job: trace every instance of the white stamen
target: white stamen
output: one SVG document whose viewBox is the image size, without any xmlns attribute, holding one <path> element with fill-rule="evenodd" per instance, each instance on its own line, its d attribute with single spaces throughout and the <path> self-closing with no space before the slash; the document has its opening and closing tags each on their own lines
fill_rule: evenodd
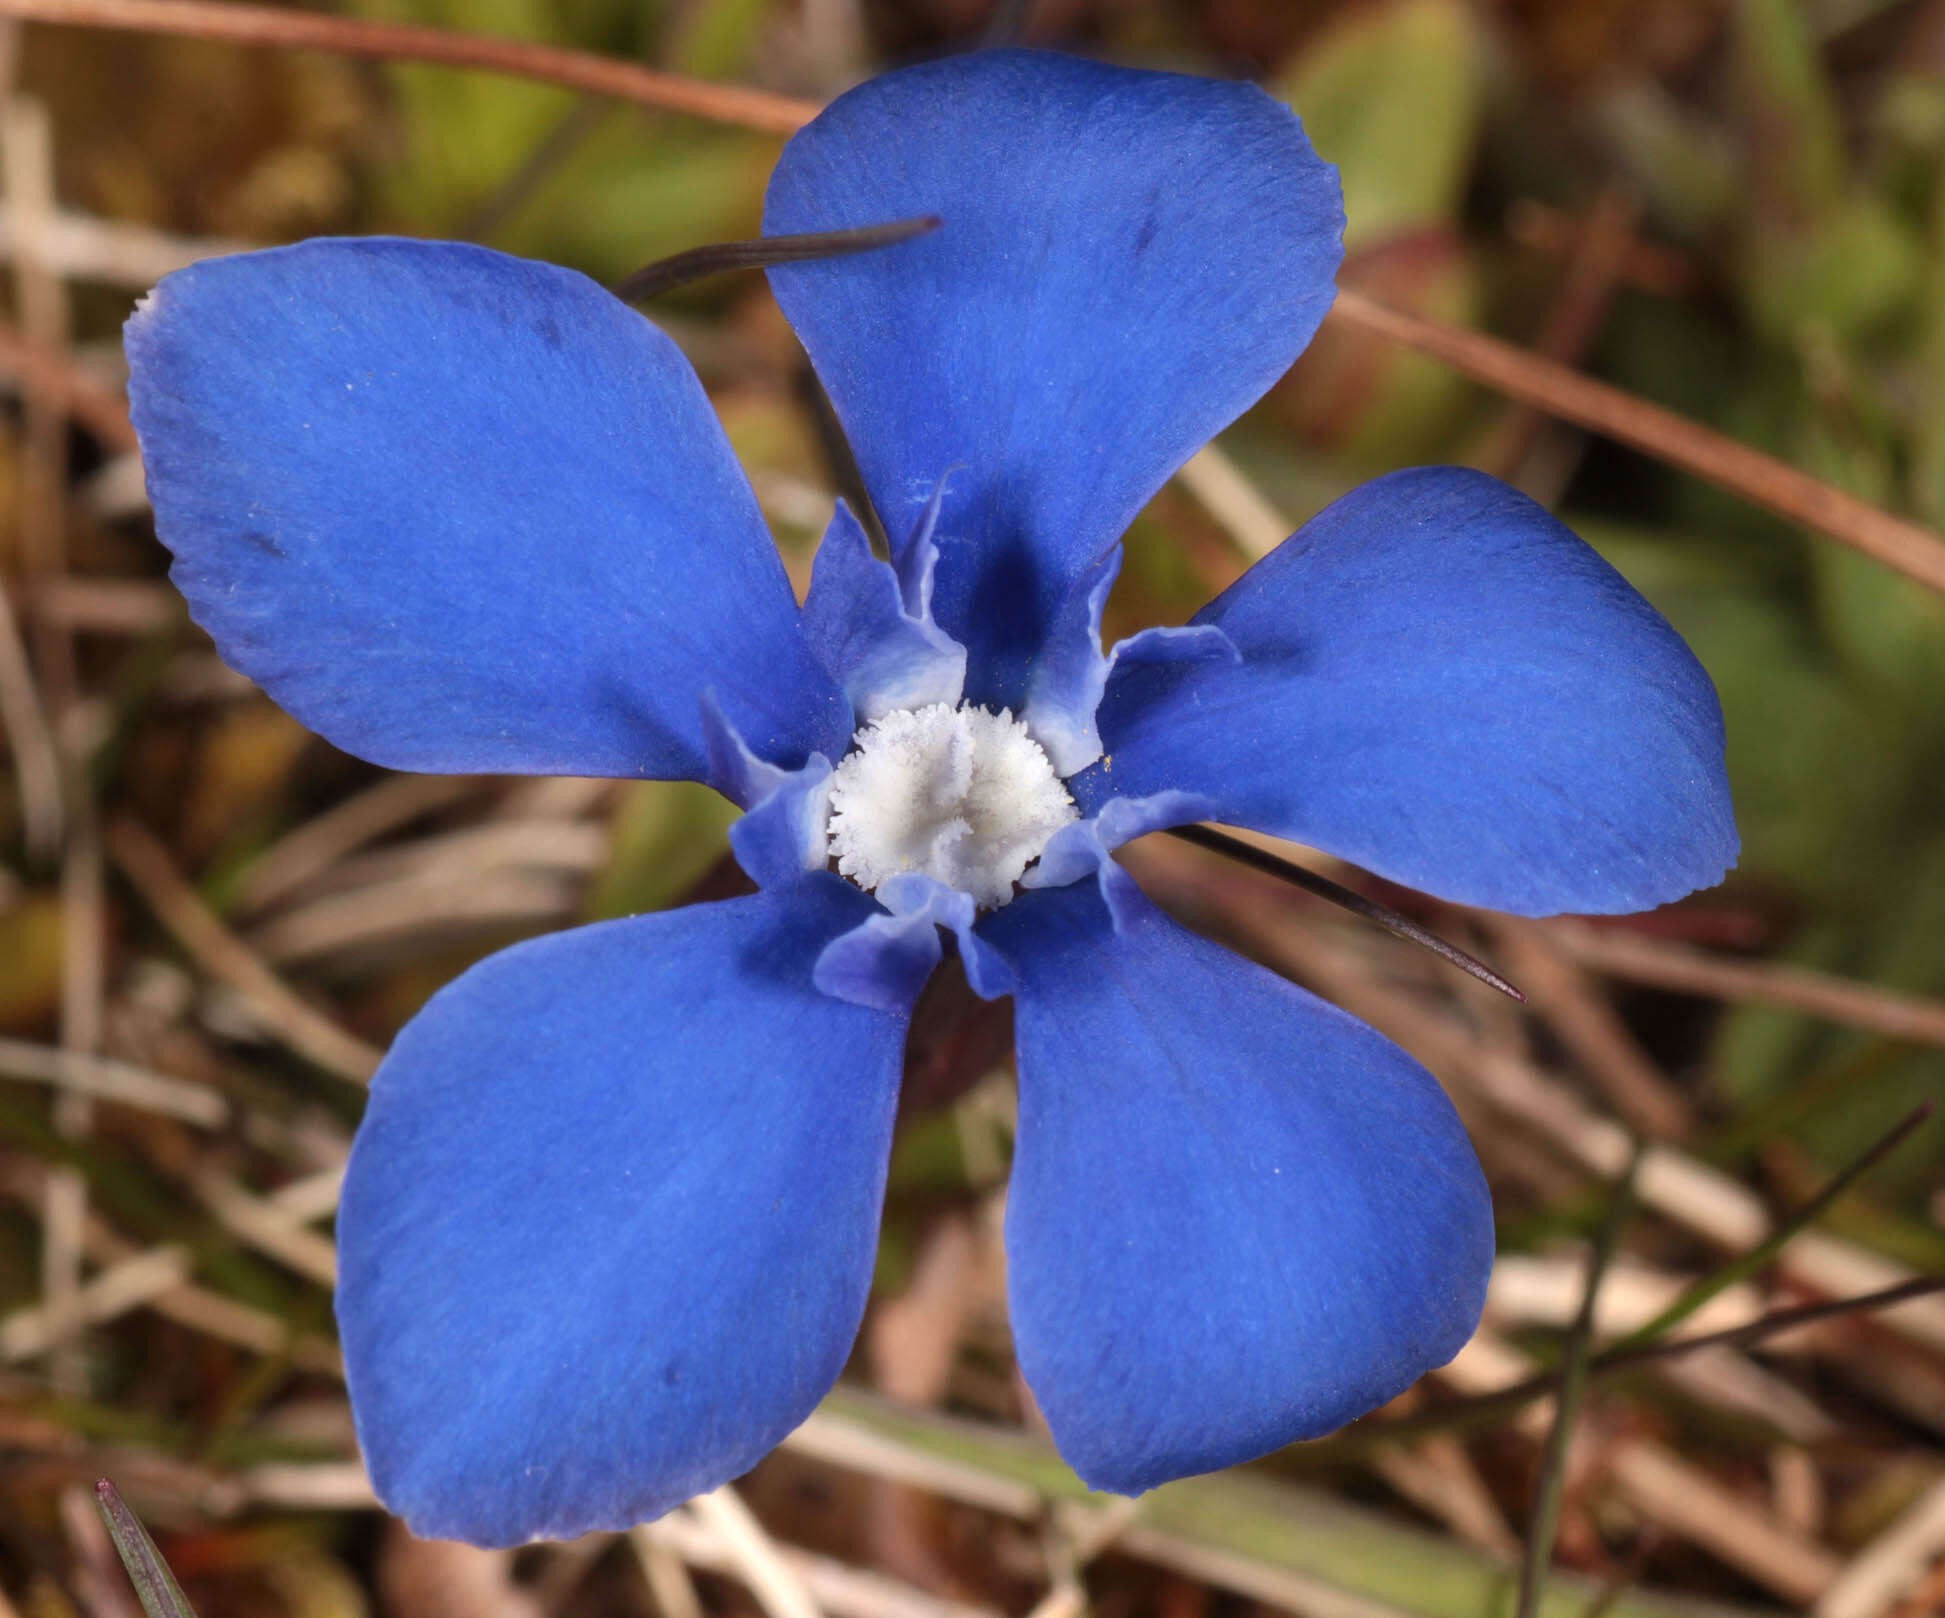
<svg viewBox="0 0 1945 1618">
<path fill-rule="evenodd" d="M 1042 749 L 1009 711 L 939 704 L 888 713 L 858 732 L 853 749 L 832 775 L 829 849 L 841 872 L 869 890 L 901 872 L 919 872 L 969 894 L 981 907 L 1001 907 L 1013 897 L 1013 886 L 1055 833 L 1079 815 Z"/>
</svg>

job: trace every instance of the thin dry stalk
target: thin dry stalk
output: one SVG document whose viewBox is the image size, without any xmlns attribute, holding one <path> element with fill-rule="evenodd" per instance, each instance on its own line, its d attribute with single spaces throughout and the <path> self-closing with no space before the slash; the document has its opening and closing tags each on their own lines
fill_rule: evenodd
<svg viewBox="0 0 1945 1618">
<path fill-rule="evenodd" d="M 1488 1288 L 1488 1315 L 1508 1326 L 1565 1326 L 1575 1314 L 1584 1267 L 1574 1252 L 1536 1254 L 1509 1252 L 1498 1257 Z M 1618 1256 L 1602 1289 L 1595 1321 L 1597 1337 L 1607 1342 L 1637 1331 L 1685 1293 L 1694 1278 L 1662 1271 L 1628 1255 Z M 1704 1334 L 1741 1328 L 1765 1316 L 1765 1302 L 1753 1283 L 1732 1284 L 1699 1305 L 1682 1323 L 1683 1334 Z"/>
<path fill-rule="evenodd" d="M 572 821 L 597 813 L 611 801 L 618 787 L 614 779 L 564 776 L 515 779 L 504 794 L 495 812 L 497 819 L 517 821 Z"/>
<path fill-rule="evenodd" d="M 266 1463 L 246 1470 L 236 1477 L 243 1503 L 303 1510 L 369 1509 L 379 1504 L 361 1462 Z"/>
<path fill-rule="evenodd" d="M 193 1189 L 222 1226 L 241 1241 L 327 1289 L 335 1286 L 337 1272 L 334 1246 L 330 1239 L 305 1228 L 301 1220 L 253 1195 L 227 1178 L 213 1175 L 198 1178 Z"/>
<path fill-rule="evenodd" d="M 252 865 L 239 893 L 238 908 L 244 914 L 261 910 L 305 884 L 359 848 L 410 823 L 460 801 L 478 785 L 477 777 L 392 775 L 296 827 L 265 851 Z"/>
<path fill-rule="evenodd" d="M 1685 296 L 1694 286 L 1696 277 L 1692 262 L 1680 252 L 1633 236 L 1627 241 L 1618 272 L 1619 280 L 1627 286 L 1669 298 Z M 1538 252 L 1567 256 L 1573 253 L 1584 238 L 1585 222 L 1579 217 L 1525 198 L 1510 205 L 1506 223 L 1507 237 L 1517 245 Z"/>
<path fill-rule="evenodd" d="M 1176 474 L 1176 479 L 1225 530 L 1243 554 L 1253 561 L 1270 553 L 1290 535 L 1292 527 L 1219 446 L 1213 442 L 1196 453 Z"/>
<path fill-rule="evenodd" d="M 57 210 L 45 226 L 37 246 L 42 260 L 65 279 L 97 282 L 139 292 L 164 276 L 202 259 L 251 250 L 257 244 L 214 238 L 186 238 L 139 225 Z M 20 231 L 12 209 L 0 203 L 0 259 L 11 259 L 19 253 Z"/>
<path fill-rule="evenodd" d="M 1640 1515 L 1698 1546 L 1795 1604 L 1812 1600 L 1836 1577 L 1837 1560 L 1775 1517 L 1735 1495 L 1658 1442 L 1625 1436 L 1603 1449 L 1604 1463 L 1617 1489 Z M 1477 1396 L 1527 1380 L 1535 1371 L 1534 1361 L 1488 1329 L 1482 1329 L 1452 1363 L 1434 1375 L 1460 1391 Z M 1544 1439 L 1552 1419 L 1550 1400 L 1528 1406 L 1513 1421 L 1514 1428 L 1534 1443 Z"/>
<path fill-rule="evenodd" d="M 1819 972 L 1788 966 L 1730 960 L 1683 944 L 1652 938 L 1625 928 L 1555 920 L 1538 927 L 1566 957 L 1605 975 L 1704 998 L 1779 1006 L 1897 1039 L 1945 1046 L 1945 1003 L 1898 993 Z"/>
<path fill-rule="evenodd" d="M 310 1373 L 343 1379 L 343 1366 L 336 1344 L 320 1336 L 297 1336 L 277 1317 L 198 1286 L 185 1284 L 162 1292 L 147 1301 L 151 1311 L 181 1326 L 267 1357 L 287 1357 L 293 1367 Z"/>
<path fill-rule="evenodd" d="M 1746 1415 L 1801 1443 L 1818 1442 L 1837 1436 L 1838 1425 L 1792 1384 L 1768 1372 L 1745 1355 L 1726 1348 L 1697 1350 L 1656 1364 L 1655 1375 L 1704 1404 Z M 1488 1294 L 1487 1319 L 1500 1328 L 1534 1325 L 1563 1326 L 1571 1320 L 1579 1298 L 1579 1266 L 1567 1258 L 1504 1254 L 1497 1260 Z M 1646 1324 L 1686 1289 L 1682 1282 L 1631 1262 L 1620 1262 L 1604 1284 L 1596 1317 L 1596 1336 L 1606 1343 Z M 1717 1295 L 1687 1320 L 1687 1330 L 1697 1334 L 1736 1329 L 1762 1317 L 1762 1306 L 1752 1287 L 1740 1286 Z"/>
<path fill-rule="evenodd" d="M 46 1179 L 42 1206 L 41 1247 L 42 1307 L 47 1323 L 42 1349 L 54 1355 L 49 1366 L 49 1380 L 59 1392 L 76 1397 L 86 1393 L 87 1370 L 76 1340 L 99 1302 L 94 1297 L 95 1283 L 82 1283 L 82 1234 L 88 1214 L 87 1184 L 78 1170 L 61 1164 L 51 1169 Z"/>
<path fill-rule="evenodd" d="M 39 620 L 71 633 L 80 632 L 140 637 L 166 630 L 184 618 L 182 598 L 169 586 L 156 580 L 62 577 L 46 583 L 32 605 Z"/>
<path fill-rule="evenodd" d="M 930 1492 L 1014 1519 L 1033 1520 L 1043 1509 L 1042 1495 L 1030 1486 L 953 1459 L 910 1446 L 839 1416 L 817 1411 L 784 1440 L 782 1447 L 818 1461 Z"/>
<path fill-rule="evenodd" d="M 384 61 L 412 61 L 525 76 L 691 116 L 779 134 L 792 133 L 816 114 L 817 104 L 758 90 L 706 83 L 594 54 L 524 41 L 409 24 L 377 22 L 219 0 L 0 0 L 0 16 L 50 23 L 179 35 L 270 48 L 312 50 Z"/>
<path fill-rule="evenodd" d="M 1436 1434 L 1413 1445 L 1386 1446 L 1375 1451 L 1369 1460 L 1373 1469 L 1403 1497 L 1449 1528 L 1456 1537 L 1511 1565 L 1519 1554 L 1519 1541 L 1466 1452 L 1456 1440 Z"/>
<path fill-rule="evenodd" d="M 33 341 L 5 323 L 0 323 L 0 373 L 16 378 L 33 393 L 59 405 L 62 410 L 111 449 L 122 452 L 139 448 L 123 401 L 77 367 L 65 353 Z M 0 14 L 4 14 L 5 0 L 0 0 Z"/>
<path fill-rule="evenodd" d="M 1827 1519 L 1827 1492 L 1817 1461 L 1806 1449 L 1791 1445 L 1777 1445 L 1772 1448 L 1768 1458 L 1772 1500 L 1777 1517 L 1799 1534 L 1813 1538 L 1820 1537 Z"/>
<path fill-rule="evenodd" d="M 68 346 L 70 321 L 67 291 L 47 249 L 55 212 L 51 121 L 43 103 L 10 89 L 0 108 L 0 178 L 15 227 L 14 290 L 24 339 L 44 354 L 64 355 Z M 42 394 L 29 378 L 21 494 L 21 549 L 24 573 L 38 583 L 64 572 L 67 470 L 66 422 L 63 399 Z M 34 646 L 44 679 L 57 687 L 55 707 L 64 706 L 73 684 L 65 644 L 58 640 Z M 65 677 L 55 681 L 52 671 L 59 666 Z"/>
<path fill-rule="evenodd" d="M 12 1363 L 54 1350 L 83 1326 L 103 1324 L 147 1303 L 185 1283 L 190 1268 L 188 1254 L 174 1246 L 154 1249 L 109 1266 L 78 1289 L 72 1305 L 56 1308 L 52 1301 L 18 1310 L 0 1322 L 0 1361 Z"/>
<path fill-rule="evenodd" d="M 1526 989 L 1531 1004 L 1623 1119 L 1650 1139 L 1679 1140 L 1689 1134 L 1692 1122 L 1686 1101 L 1638 1043 L 1626 1025 L 1580 969 L 1552 946 L 1549 933 L 1508 917 L 1491 923 L 1492 935 L 1506 956 L 1508 973 Z"/>
<path fill-rule="evenodd" d="M 1086 1565 L 1121 1538 L 1138 1519 L 1143 1509 L 1140 1498 L 1126 1498 L 1101 1511 L 1074 1508 L 1071 1504 L 1056 1507 L 1042 1524 L 1042 1538 L 1049 1576 L 1049 1590 L 1029 1611 L 1027 1618 L 1082 1618 L 1090 1604 L 1081 1576 Z"/>
<path fill-rule="evenodd" d="M 1640 213 L 1639 201 L 1625 190 L 1606 188 L 1576 230 L 1564 276 L 1533 346 L 1539 356 L 1566 365 L 1578 365 L 1597 335 L 1623 271 Z M 1547 504 L 1552 502 L 1521 473 L 1530 469 L 1534 451 L 1549 424 L 1546 413 L 1527 400 L 1510 404 L 1492 430 L 1473 464 L 1510 480 Z"/>
<path fill-rule="evenodd" d="M 576 818 L 496 818 L 462 830 L 444 831 L 350 857 L 332 874 L 331 888 L 351 889 L 404 880 L 477 879 L 489 872 L 515 870 L 551 871 L 584 877 L 601 871 L 611 853 L 607 827 Z"/>
<path fill-rule="evenodd" d="M 360 1084 L 368 1080 L 383 1053 L 347 1032 L 303 1001 L 207 908 L 178 873 L 163 846 L 138 822 L 123 818 L 109 827 L 108 847 L 116 863 L 166 927 L 206 971 L 235 990 L 276 1037 L 323 1069 Z"/>
<path fill-rule="evenodd" d="M 441 883 L 478 884 L 496 875 L 541 874 L 582 879 L 602 871 L 610 855 L 610 837 L 605 825 L 572 818 L 496 818 L 462 830 L 440 832 L 349 856 L 304 886 L 303 895 L 311 908 L 397 886 L 435 888 Z M 302 911 L 292 910 L 271 925 L 280 927 Z M 461 905 L 461 915 L 477 907 Z"/>
<path fill-rule="evenodd" d="M 61 1086 L 70 1092 L 110 1101 L 212 1128 L 222 1127 L 232 1115 L 227 1099 L 207 1086 L 162 1075 L 128 1063 L 8 1038 L 0 1038 L 0 1075 Z"/>
<path fill-rule="evenodd" d="M 1875 1618 L 1889 1611 L 1918 1583 L 1932 1562 L 1945 1555 L 1945 1479 L 1940 1479 L 1846 1566 L 1812 1609 L 1812 1618 Z"/>
<path fill-rule="evenodd" d="M 1889 565 L 1931 588 L 1945 592 L 1945 542 L 1929 531 L 1672 412 L 1486 335 L 1409 314 L 1341 288 L 1332 315 L 1439 358 L 1475 379 L 1552 415 L 1632 445 Z M 820 110 L 815 102 L 693 80 L 590 53 L 417 25 L 382 23 L 214 0 L 0 0 L 0 16 L 60 24 L 176 34 L 270 47 L 322 50 L 383 60 L 422 61 L 519 75 L 717 121 L 786 134 L 801 127 Z"/>
<path fill-rule="evenodd" d="M 44 854 L 60 846 L 64 816 L 59 757 L 42 699 L 8 596 L 5 579 L 0 578 L 0 728 L 4 729 L 12 756 L 26 846 Z"/>
<path fill-rule="evenodd" d="M 106 1009 L 106 966 L 103 947 L 106 930 L 103 852 L 95 802 L 85 788 L 85 776 L 78 759 L 71 760 L 67 778 L 77 788 L 69 794 L 69 820 L 61 870 L 61 984 L 60 1029 L 63 1049 L 86 1057 L 95 1054 L 102 1044 Z M 91 1105 L 84 1093 L 71 1090 L 63 1093 L 56 1107 L 56 1125 L 69 1135 L 79 1135 L 89 1128 Z"/>
<path fill-rule="evenodd" d="M 782 1557 L 776 1544 L 730 1484 L 693 1499 L 688 1508 L 698 1522 L 721 1543 L 741 1578 L 770 1618 L 824 1618 L 800 1573 Z"/>
<path fill-rule="evenodd" d="M 338 1205 L 345 1175 L 345 1169 L 339 1165 L 289 1183 L 261 1199 L 263 1205 L 296 1224 L 306 1224 L 330 1215 Z"/>
<path fill-rule="evenodd" d="M 268 1357 L 286 1357 L 298 1369 L 342 1379 L 342 1363 L 335 1343 L 321 1337 L 295 1335 L 285 1322 L 262 1310 L 246 1305 L 187 1281 L 155 1293 L 141 1301 L 155 1313 L 189 1329 Z M 175 1250 L 166 1246 L 139 1251 L 96 1218 L 90 1218 L 84 1239 L 89 1256 L 98 1263 L 112 1267 L 144 1260 L 159 1262 L 156 1255 Z"/>
<path fill-rule="evenodd" d="M 627 1536 L 660 1618 L 705 1618 L 703 1607 L 682 1557 L 669 1543 L 670 1535 L 658 1524 L 643 1524 L 631 1530 Z M 708 1554 L 720 1554 L 720 1547 L 712 1536 L 698 1534 L 698 1561 L 706 1545 Z"/>
<path fill-rule="evenodd" d="M 776 1555 L 831 1618 L 997 1618 L 993 1610 L 940 1598 L 897 1580 L 785 1544 L 775 1545 Z M 629 1538 L 662 1618 L 702 1618 L 702 1609 L 682 1564 L 742 1579 L 744 1569 L 726 1544 L 691 1516 L 679 1512 L 633 1530 Z"/>
<path fill-rule="evenodd" d="M 266 961 L 278 965 L 385 946 L 439 932 L 560 927 L 575 918 L 583 890 L 581 882 L 556 875 L 516 870 L 484 870 L 469 876 L 449 874 L 390 882 L 323 897 L 253 929 L 248 942 Z"/>
<path fill-rule="evenodd" d="M 1728 490 L 1746 500 L 1858 550 L 1931 589 L 1945 593 L 1945 540 L 1919 525 L 1893 515 L 1763 453 L 1633 395 L 1483 333 L 1438 323 L 1384 304 L 1351 289 L 1340 289 L 1329 318 L 1378 333 L 1443 361 L 1473 379 L 1564 420 L 1624 443 Z"/>
<path fill-rule="evenodd" d="M 1777 1518 L 1735 1494 L 1661 1445 L 1631 1438 L 1614 1445 L 1606 1459 L 1615 1484 L 1636 1510 L 1668 1531 L 1706 1549 L 1794 1604 L 1812 1601 L 1832 1584 L 1840 1565 L 1836 1558 Z"/>
</svg>

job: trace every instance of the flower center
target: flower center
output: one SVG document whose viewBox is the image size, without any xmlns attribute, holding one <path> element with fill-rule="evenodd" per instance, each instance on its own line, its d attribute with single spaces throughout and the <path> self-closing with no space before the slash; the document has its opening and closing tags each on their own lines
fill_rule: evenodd
<svg viewBox="0 0 1945 1618">
<path fill-rule="evenodd" d="M 1045 753 L 1009 711 L 939 704 L 890 712 L 856 733 L 853 750 L 833 772 L 830 795 L 829 848 L 841 872 L 869 891 L 901 872 L 916 872 L 968 893 L 984 908 L 1009 903 L 1014 885 L 1056 832 L 1079 816 Z"/>
</svg>

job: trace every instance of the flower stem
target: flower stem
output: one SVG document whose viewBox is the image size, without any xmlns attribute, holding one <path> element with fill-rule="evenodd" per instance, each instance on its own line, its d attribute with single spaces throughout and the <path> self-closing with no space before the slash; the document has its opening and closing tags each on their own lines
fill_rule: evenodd
<svg viewBox="0 0 1945 1618">
<path fill-rule="evenodd" d="M 1516 986 L 1482 962 L 1398 912 L 1341 885 L 1234 836 L 1200 824 L 1169 828 L 1169 834 L 1285 881 L 1379 925 L 1396 936 L 1421 945 L 1464 972 L 1524 1005 L 1526 997 Z"/>
<path fill-rule="evenodd" d="M 697 280 L 728 271 L 794 263 L 853 254 L 903 242 L 936 230 L 943 222 L 939 215 L 925 215 L 872 226 L 717 243 L 687 250 L 644 266 L 614 285 L 614 295 L 628 302 L 641 302 Z"/>
</svg>

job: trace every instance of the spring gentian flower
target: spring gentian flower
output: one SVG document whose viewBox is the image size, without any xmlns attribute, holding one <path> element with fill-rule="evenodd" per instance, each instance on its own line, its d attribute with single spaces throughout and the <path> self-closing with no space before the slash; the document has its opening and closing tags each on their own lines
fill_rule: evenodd
<svg viewBox="0 0 1945 1618">
<path fill-rule="evenodd" d="M 1446 467 L 1388 475 L 1331 506 L 1182 628 L 1149 631 L 1102 654 L 1097 627 L 1127 522 L 1188 454 L 1252 403 L 1299 353 L 1330 303 L 1342 218 L 1337 183 L 1288 111 L 1252 87 L 1004 51 L 894 72 L 845 95 L 789 143 L 769 189 L 766 229 L 782 234 L 941 214 L 935 236 L 866 255 L 773 271 L 774 290 L 832 396 L 894 547 L 887 565 L 840 507 L 801 610 L 693 371 L 655 327 L 576 274 L 459 244 L 328 240 L 203 264 L 166 279 L 129 324 L 132 401 L 175 579 L 228 661 L 341 748 L 398 769 L 569 773 L 706 780 L 746 809 L 732 840 L 759 893 L 524 942 L 467 971 L 404 1029 L 374 1083 L 343 1191 L 339 1314 L 360 1440 L 379 1494 L 419 1532 L 499 1544 L 632 1524 L 744 1471 L 811 1411 L 846 1361 L 867 1297 L 909 1006 L 950 932 L 978 993 L 1015 999 L 1021 1108 L 1006 1230 L 1017 1357 L 1063 1454 L 1092 1485 L 1131 1492 L 1335 1428 L 1452 1356 L 1476 1324 L 1493 1247 L 1488 1191 L 1452 1108 L 1428 1072 L 1352 1017 L 1182 929 L 1143 899 L 1110 851 L 1142 830 L 1207 818 L 1292 837 L 1446 898 L 1524 913 L 1635 910 L 1716 880 L 1735 853 L 1714 691 L 1678 637 L 1612 570 L 1539 507 L 1487 477 Z"/>
</svg>

